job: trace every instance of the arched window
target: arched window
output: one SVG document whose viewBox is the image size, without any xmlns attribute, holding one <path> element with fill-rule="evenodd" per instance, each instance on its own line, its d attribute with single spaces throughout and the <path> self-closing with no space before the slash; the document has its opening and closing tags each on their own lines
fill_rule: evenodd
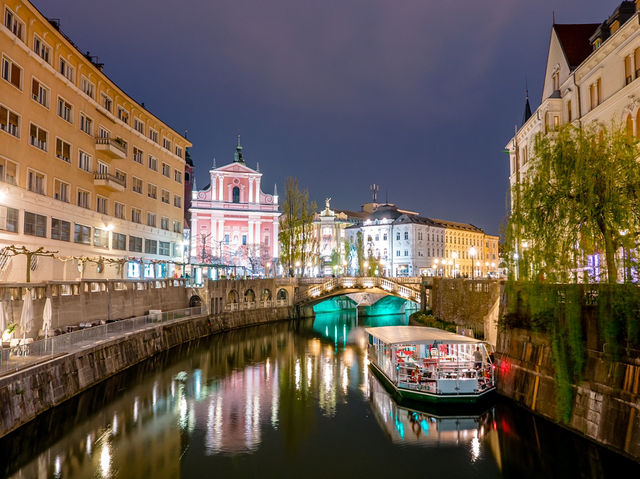
<svg viewBox="0 0 640 479">
<path fill-rule="evenodd" d="M 633 129 L 633 120 L 631 114 L 628 114 L 626 120 L 626 132 L 629 137 L 632 137 L 634 132 Z"/>
<path fill-rule="evenodd" d="M 235 203 L 239 203 L 240 201 L 240 190 L 237 186 L 233 188 L 232 193 L 232 202 Z"/>
</svg>

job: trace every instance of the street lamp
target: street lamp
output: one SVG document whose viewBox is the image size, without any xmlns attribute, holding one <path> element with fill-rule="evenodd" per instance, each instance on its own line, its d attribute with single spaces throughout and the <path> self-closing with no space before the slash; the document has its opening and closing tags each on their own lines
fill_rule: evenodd
<svg viewBox="0 0 640 479">
<path fill-rule="evenodd" d="M 472 247 L 469 250 L 469 256 L 471 257 L 472 261 L 472 279 L 474 279 L 475 274 L 474 263 L 474 259 L 476 254 L 476 250 L 474 246 L 470 246 Z"/>
<path fill-rule="evenodd" d="M 368 276 L 368 272 L 369 262 L 365 260 L 364 265 L 364 271 L 365 269 L 366 276 Z"/>
<path fill-rule="evenodd" d="M 296 261 L 295 263 L 295 267 L 297 271 L 298 275 L 300 275 L 300 269 L 301 263 L 300 261 Z"/>
<path fill-rule="evenodd" d="M 267 273 L 266 276 L 269 277 L 270 277 L 270 274 L 271 262 L 267 262 L 266 265 L 267 270 L 266 273 Z"/>
</svg>

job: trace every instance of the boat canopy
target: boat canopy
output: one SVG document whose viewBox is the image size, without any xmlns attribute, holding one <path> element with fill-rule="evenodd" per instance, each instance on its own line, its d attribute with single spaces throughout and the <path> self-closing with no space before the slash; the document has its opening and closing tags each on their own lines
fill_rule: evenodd
<svg viewBox="0 0 640 479">
<path fill-rule="evenodd" d="M 436 342 L 450 344 L 478 344 L 483 343 L 483 341 L 446 331 L 437 328 L 418 326 L 382 326 L 384 327 L 366 328 L 365 331 L 378 339 L 387 345 L 402 344 L 432 344 Z"/>
</svg>

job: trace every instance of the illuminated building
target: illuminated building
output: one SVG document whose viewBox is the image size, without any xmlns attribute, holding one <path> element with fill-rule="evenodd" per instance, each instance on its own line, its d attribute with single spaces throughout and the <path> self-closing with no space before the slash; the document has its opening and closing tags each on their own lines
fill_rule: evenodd
<svg viewBox="0 0 640 479">
<path fill-rule="evenodd" d="M 47 19 L 27 0 L 9 0 L 1 3 L 2 23 L 0 30 L 0 247 L 14 245 L 32 250 L 42 247 L 64 260 L 41 256 L 31 262 L 32 280 L 73 279 L 81 276 L 94 278 L 171 276 L 177 263 L 182 261 L 182 247 L 185 153 L 189 141 L 138 103 L 107 77 L 94 57 L 80 51 L 61 31 L 57 21 Z M 0 279 L 7 281 L 25 281 L 25 255 L 11 258 L 2 257 Z M 133 260 L 124 265 L 125 257 Z"/>
<path fill-rule="evenodd" d="M 247 166 L 243 158 L 243 151 L 239 136 L 234 161 L 221 167 L 213 167 L 210 171 L 210 183 L 203 190 L 193 190 L 191 211 L 191 257 L 193 263 L 231 265 L 245 268 L 246 272 L 253 274 L 264 273 L 278 256 L 278 245 L 279 211 L 277 190 L 272 194 L 265 194 L 261 189 L 262 173 Z"/>
</svg>

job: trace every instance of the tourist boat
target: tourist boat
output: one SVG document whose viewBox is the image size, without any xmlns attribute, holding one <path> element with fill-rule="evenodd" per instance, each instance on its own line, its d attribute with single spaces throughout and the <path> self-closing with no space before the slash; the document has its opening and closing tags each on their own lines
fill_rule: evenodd
<svg viewBox="0 0 640 479">
<path fill-rule="evenodd" d="M 495 391 L 494 369 L 487 344 L 482 341 L 435 328 L 416 326 L 385 326 L 365 329 L 368 336 L 368 358 L 374 372 L 401 399 L 419 400 L 437 403 L 475 403 L 487 398 Z"/>
</svg>

